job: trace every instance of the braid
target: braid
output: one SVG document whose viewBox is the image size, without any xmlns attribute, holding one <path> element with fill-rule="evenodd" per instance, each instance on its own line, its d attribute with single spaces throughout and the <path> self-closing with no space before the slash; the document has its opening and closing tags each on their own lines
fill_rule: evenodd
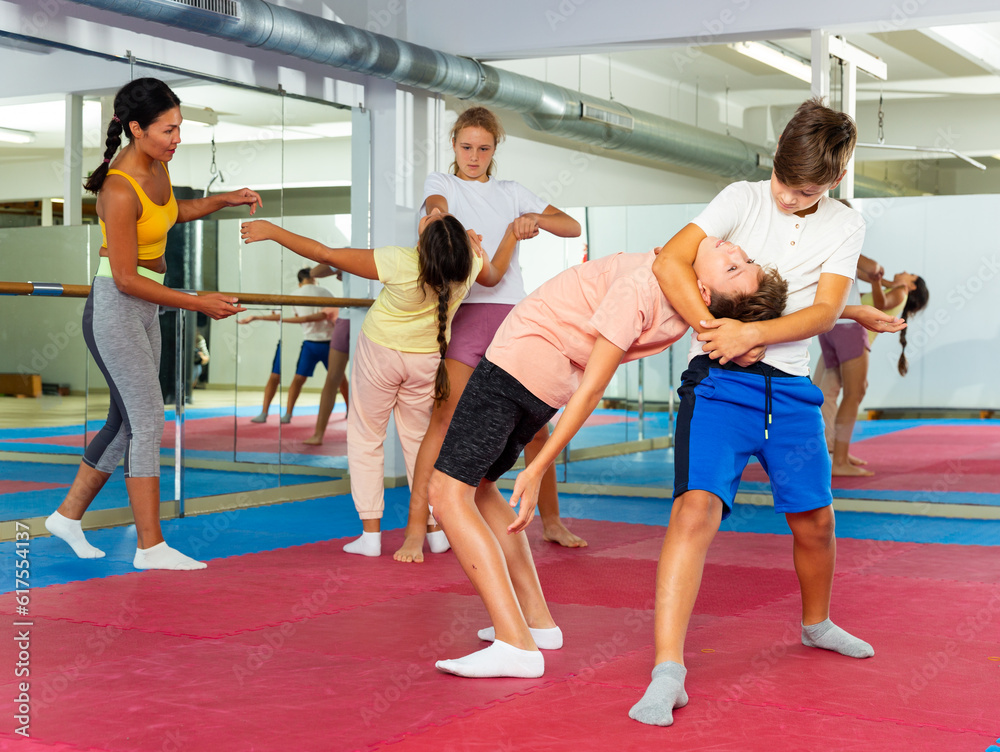
<svg viewBox="0 0 1000 752">
<path fill-rule="evenodd" d="M 106 140 L 106 148 L 103 161 L 91 174 L 84 185 L 85 190 L 95 194 L 99 192 L 108 173 L 110 161 L 114 156 L 121 144 L 121 135 L 123 131 L 123 124 L 116 116 L 108 125 Z"/>
<path fill-rule="evenodd" d="M 898 362 L 898 371 L 901 376 L 906 376 L 908 372 L 908 363 L 905 354 L 906 345 L 907 345 L 906 329 L 904 327 L 899 333 L 902 350 Z"/>
<path fill-rule="evenodd" d="M 435 382 L 434 399 L 437 404 L 445 402 L 450 397 L 450 385 L 445 363 L 448 342 L 447 333 L 452 297 L 460 290 L 467 290 L 473 268 L 473 253 L 468 235 L 461 222 L 451 215 L 444 215 L 425 225 L 417 245 L 419 269 L 418 282 L 426 295 L 428 290 L 433 290 L 437 295 L 437 342 L 439 347 L 440 359 Z"/>
<path fill-rule="evenodd" d="M 451 294 L 451 289 L 449 285 L 445 285 L 438 289 L 438 297 L 437 318 L 438 328 L 437 341 L 439 346 L 440 360 L 436 375 L 434 397 L 436 405 L 447 401 L 450 395 L 450 383 L 445 363 L 445 358 L 448 345 L 446 334 L 448 322 L 448 312 Z"/>
<path fill-rule="evenodd" d="M 918 275 L 914 280 L 914 287 L 908 294 L 900 315 L 907 323 L 917 313 L 925 308 L 929 301 L 929 292 L 925 280 Z M 908 371 L 908 365 L 905 353 L 907 343 L 906 328 L 899 332 L 902 351 L 898 363 L 898 370 L 901 376 L 905 376 Z"/>
</svg>

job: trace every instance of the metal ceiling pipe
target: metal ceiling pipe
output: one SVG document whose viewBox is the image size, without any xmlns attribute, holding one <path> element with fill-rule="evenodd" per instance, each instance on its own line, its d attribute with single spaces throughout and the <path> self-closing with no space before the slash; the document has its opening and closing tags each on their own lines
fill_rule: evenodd
<svg viewBox="0 0 1000 752">
<path fill-rule="evenodd" d="M 212 36 L 363 74 L 389 79 L 404 85 L 519 112 L 533 129 L 596 146 L 736 179 L 758 180 L 770 176 L 771 152 L 766 148 L 650 113 L 494 67 L 259 0 L 73 0 L 81 4 Z M 854 182 L 858 196 L 873 195 L 902 195 L 897 188 L 858 176 Z"/>
</svg>

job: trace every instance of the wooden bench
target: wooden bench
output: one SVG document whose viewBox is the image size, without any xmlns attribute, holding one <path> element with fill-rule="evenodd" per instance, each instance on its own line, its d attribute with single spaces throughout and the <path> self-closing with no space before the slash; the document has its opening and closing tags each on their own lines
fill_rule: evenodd
<svg viewBox="0 0 1000 752">
<path fill-rule="evenodd" d="M 0 394 L 31 397 L 36 398 L 41 396 L 42 392 L 42 382 L 40 374 L 11 374 L 0 374 Z"/>
</svg>

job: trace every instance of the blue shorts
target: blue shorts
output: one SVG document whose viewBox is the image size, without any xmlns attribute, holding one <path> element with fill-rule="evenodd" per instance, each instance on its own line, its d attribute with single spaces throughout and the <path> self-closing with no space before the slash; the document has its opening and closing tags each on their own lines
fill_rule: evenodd
<svg viewBox="0 0 1000 752">
<path fill-rule="evenodd" d="M 272 374 L 280 375 L 281 371 L 281 343 L 280 339 L 277 345 L 272 365 Z"/>
<path fill-rule="evenodd" d="M 302 344 L 300 351 L 296 372 L 297 376 L 312 377 L 317 363 L 322 362 L 325 368 L 328 368 L 329 355 L 330 345 L 330 341 L 316 341 L 304 340 Z"/>
<path fill-rule="evenodd" d="M 690 490 L 707 491 L 719 497 L 725 505 L 723 519 L 729 516 L 744 468 L 751 456 L 757 457 L 770 479 L 776 513 L 808 512 L 832 504 L 831 465 L 820 407 L 823 401 L 822 392 L 806 377 L 791 376 L 762 363 L 746 368 L 730 363 L 722 365 L 705 355 L 694 358 L 682 376 L 675 442 L 675 498 Z"/>
</svg>

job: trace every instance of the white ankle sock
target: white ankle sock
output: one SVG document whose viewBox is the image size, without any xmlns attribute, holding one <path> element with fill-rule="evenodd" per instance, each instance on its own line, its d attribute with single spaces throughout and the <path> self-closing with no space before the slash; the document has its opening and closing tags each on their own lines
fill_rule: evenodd
<svg viewBox="0 0 1000 752">
<path fill-rule="evenodd" d="M 540 678 L 544 672 L 544 659 L 540 652 L 520 649 L 501 641 L 495 641 L 488 647 L 459 659 L 436 661 L 436 667 L 443 672 L 471 678 L 503 677 L 526 678 Z"/>
<path fill-rule="evenodd" d="M 68 518 L 56 511 L 45 520 L 45 527 L 52 535 L 59 538 L 68 544 L 79 558 L 89 559 L 94 558 L 101 558 L 105 556 L 105 552 L 93 546 L 87 541 L 82 529 L 81 521 Z"/>
<path fill-rule="evenodd" d="M 266 423 L 268 415 L 267 412 L 263 412 L 258 415 L 250 419 L 250 423 Z"/>
<path fill-rule="evenodd" d="M 531 634 L 537 647 L 541 650 L 555 650 L 563 647 L 563 635 L 559 627 L 541 629 L 529 628 Z M 495 630 L 493 626 L 479 630 L 478 635 L 480 639 L 489 642 L 495 641 Z"/>
<path fill-rule="evenodd" d="M 426 538 L 429 548 L 432 553 L 443 553 L 450 549 L 450 544 L 443 530 L 439 530 L 426 533 Z"/>
<path fill-rule="evenodd" d="M 198 561 L 170 547 L 165 541 L 146 549 L 137 549 L 132 565 L 137 569 L 190 570 L 203 569 L 207 567 L 206 563 Z"/>
<path fill-rule="evenodd" d="M 343 546 L 343 550 L 348 553 L 374 557 L 380 556 L 381 552 L 381 532 L 363 532 L 361 536 L 355 540 Z"/>
</svg>

